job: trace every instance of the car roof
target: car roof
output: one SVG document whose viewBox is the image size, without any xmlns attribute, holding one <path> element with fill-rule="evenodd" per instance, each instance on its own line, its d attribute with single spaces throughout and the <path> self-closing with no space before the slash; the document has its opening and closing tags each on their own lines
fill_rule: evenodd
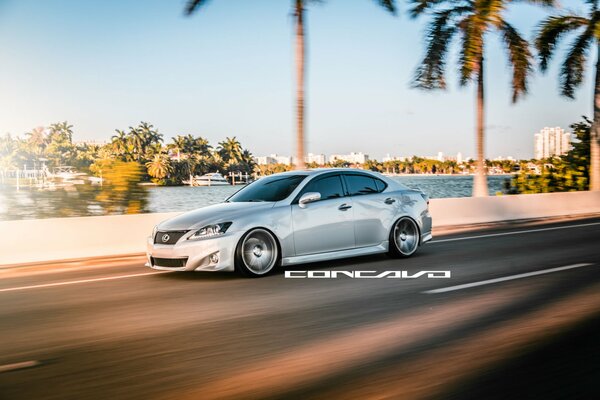
<svg viewBox="0 0 600 400">
<path fill-rule="evenodd" d="M 352 172 L 367 173 L 371 173 L 374 171 L 360 169 L 356 168 L 316 168 L 312 169 L 294 170 L 280 173 L 280 175 L 287 174 L 305 174 L 309 176 L 319 175 L 320 174 L 330 172 Z"/>
</svg>

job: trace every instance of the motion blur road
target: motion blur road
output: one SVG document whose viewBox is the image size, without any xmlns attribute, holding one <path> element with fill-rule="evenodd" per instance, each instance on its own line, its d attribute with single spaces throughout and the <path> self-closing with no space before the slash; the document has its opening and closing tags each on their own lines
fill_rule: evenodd
<svg viewBox="0 0 600 400">
<path fill-rule="evenodd" d="M 449 270 L 451 279 L 349 279 L 285 279 L 282 273 L 251 281 L 232 274 L 156 272 L 145 268 L 141 257 L 0 269 L 0 399 L 209 399 L 213 398 L 358 399 L 373 398 L 422 399 L 600 399 L 600 218 L 545 224 L 524 224 L 485 230 L 438 235 L 413 258 L 401 261 L 379 256 L 299 266 L 292 270 L 405 270 L 412 273 L 422 270 Z"/>
</svg>

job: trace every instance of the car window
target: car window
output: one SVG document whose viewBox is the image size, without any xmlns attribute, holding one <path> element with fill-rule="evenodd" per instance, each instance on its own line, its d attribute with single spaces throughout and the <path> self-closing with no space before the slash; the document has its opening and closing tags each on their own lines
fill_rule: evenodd
<svg viewBox="0 0 600 400">
<path fill-rule="evenodd" d="M 377 186 L 378 193 L 383 191 L 387 188 L 388 184 L 383 181 L 379 179 L 375 178 L 373 178 Z"/>
<path fill-rule="evenodd" d="M 379 193 L 375 179 L 369 176 L 363 175 L 346 175 L 345 177 L 348 188 L 349 193 L 351 196 L 368 194 L 375 193 Z"/>
<path fill-rule="evenodd" d="M 308 183 L 306 187 L 303 191 L 303 193 L 314 192 L 319 192 L 321 195 L 321 200 L 343 197 L 344 196 L 341 178 L 339 175 L 334 175 L 322 178 L 318 178 Z"/>
<path fill-rule="evenodd" d="M 232 202 L 273 202 L 282 200 L 288 197 L 305 178 L 307 175 L 274 175 L 261 178 L 245 187 L 230 197 L 225 201 Z"/>
</svg>

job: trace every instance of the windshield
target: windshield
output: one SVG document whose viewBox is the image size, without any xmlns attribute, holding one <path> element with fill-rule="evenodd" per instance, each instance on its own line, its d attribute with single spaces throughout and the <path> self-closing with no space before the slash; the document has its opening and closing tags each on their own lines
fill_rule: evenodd
<svg viewBox="0 0 600 400">
<path fill-rule="evenodd" d="M 250 184 L 239 191 L 226 200 L 228 202 L 274 202 L 282 200 L 288 197 L 301 182 L 305 179 L 307 175 L 275 175 L 264 177 Z"/>
</svg>

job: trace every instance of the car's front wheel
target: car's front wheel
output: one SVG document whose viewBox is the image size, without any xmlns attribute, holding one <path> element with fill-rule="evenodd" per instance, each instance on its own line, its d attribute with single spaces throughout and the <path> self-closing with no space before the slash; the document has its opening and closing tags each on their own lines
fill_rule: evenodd
<svg viewBox="0 0 600 400">
<path fill-rule="evenodd" d="M 417 251 L 419 245 L 420 239 L 419 229 L 415 221 L 409 217 L 401 217 L 394 225 L 390 233 L 389 244 L 389 254 L 395 257 L 409 257 Z"/>
<path fill-rule="evenodd" d="M 251 277 L 258 277 L 266 275 L 276 267 L 279 261 L 279 252 L 276 239 L 271 232 L 261 228 L 257 228 L 246 233 L 240 240 L 236 248 L 235 267 L 237 271 L 246 276 Z"/>
</svg>

